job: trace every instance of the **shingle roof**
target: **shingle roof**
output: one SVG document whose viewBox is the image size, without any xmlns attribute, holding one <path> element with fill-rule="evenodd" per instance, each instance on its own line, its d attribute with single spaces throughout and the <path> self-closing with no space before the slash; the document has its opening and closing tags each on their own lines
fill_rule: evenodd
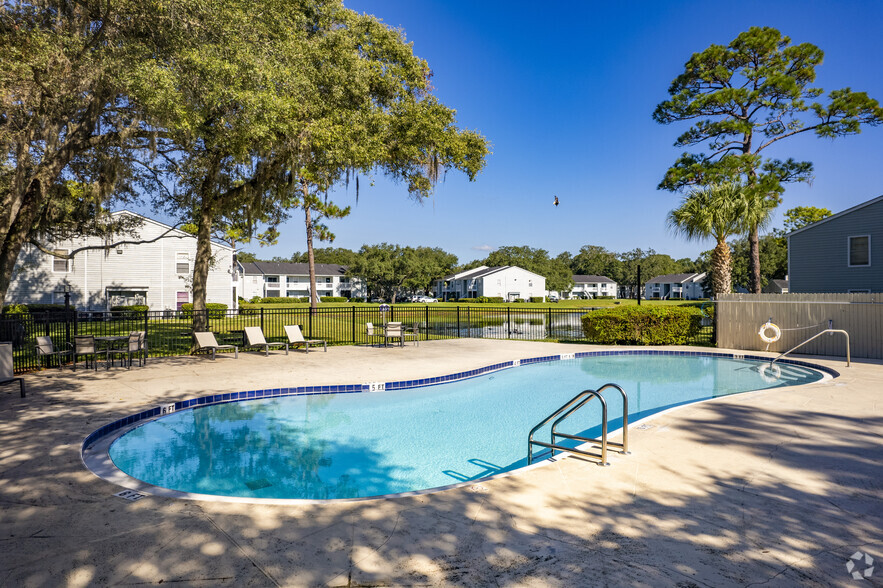
<svg viewBox="0 0 883 588">
<path fill-rule="evenodd" d="M 573 275 L 572 278 L 574 282 L 578 284 L 585 283 L 616 283 L 615 281 L 605 276 L 591 275 Z"/>
<path fill-rule="evenodd" d="M 699 277 L 702 274 L 694 273 L 683 273 L 679 274 L 668 274 L 655 277 L 645 282 L 646 284 L 659 283 L 683 283 Z"/>
<path fill-rule="evenodd" d="M 508 268 L 509 266 L 497 266 L 495 267 L 491 267 L 479 268 L 469 273 L 457 274 L 452 274 L 444 278 L 445 280 L 458 279 L 474 279 L 486 276 Z"/>
<path fill-rule="evenodd" d="M 295 275 L 304 276 L 309 275 L 309 264 L 305 263 L 273 262 L 243 262 L 244 275 Z M 315 269 L 316 275 L 329 276 L 340 275 L 344 275 L 347 267 L 335 264 L 315 264 Z"/>
</svg>

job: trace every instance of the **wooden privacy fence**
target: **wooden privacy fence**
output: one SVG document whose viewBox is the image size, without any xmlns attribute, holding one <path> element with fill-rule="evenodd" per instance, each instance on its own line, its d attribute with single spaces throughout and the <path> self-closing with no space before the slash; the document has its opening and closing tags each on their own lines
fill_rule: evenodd
<svg viewBox="0 0 883 588">
<path fill-rule="evenodd" d="M 848 333 L 853 358 L 883 359 L 883 294 L 729 294 L 719 296 L 716 306 L 717 332 L 718 347 L 751 350 L 767 350 L 767 345 L 758 334 L 761 326 L 770 320 L 782 330 L 782 336 L 778 341 L 769 344 L 768 351 L 784 352 L 828 328 L 844 330 Z M 793 353 L 810 355 L 846 356 L 845 339 L 842 334 L 824 334 Z"/>
</svg>

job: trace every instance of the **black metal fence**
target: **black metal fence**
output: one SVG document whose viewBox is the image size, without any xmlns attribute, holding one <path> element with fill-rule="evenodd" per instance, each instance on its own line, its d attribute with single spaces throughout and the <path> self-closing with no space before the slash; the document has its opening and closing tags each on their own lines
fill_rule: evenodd
<svg viewBox="0 0 883 588">
<path fill-rule="evenodd" d="M 387 322 L 401 322 L 407 327 L 417 327 L 421 340 L 468 338 L 543 340 L 593 343 L 583 335 L 581 317 L 594 309 L 574 309 L 461 306 L 408 306 L 390 306 L 389 311 L 381 312 L 378 307 L 325 307 L 311 313 L 309 308 L 214 310 L 207 311 L 207 330 L 214 332 L 219 343 L 242 345 L 244 327 L 260 326 L 268 341 L 286 341 L 284 326 L 297 324 L 307 338 L 325 340 L 330 344 L 368 344 L 366 324 L 382 325 Z M 149 357 L 156 357 L 188 354 L 192 345 L 192 313 L 179 311 L 117 312 L 87 312 L 63 311 L 19 315 L 9 314 L 0 318 L 0 341 L 13 341 L 15 372 L 24 372 L 42 367 L 36 352 L 36 337 L 49 335 L 58 349 L 71 348 L 76 335 L 92 335 L 102 337 L 127 335 L 133 331 L 146 331 Z M 710 345 L 714 339 L 711 326 L 702 329 L 691 345 Z"/>
</svg>

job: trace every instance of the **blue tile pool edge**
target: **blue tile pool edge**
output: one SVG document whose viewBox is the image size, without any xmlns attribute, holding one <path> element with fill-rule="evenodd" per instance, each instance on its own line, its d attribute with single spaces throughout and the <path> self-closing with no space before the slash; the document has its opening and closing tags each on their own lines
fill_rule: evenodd
<svg viewBox="0 0 883 588">
<path fill-rule="evenodd" d="M 180 401 L 154 407 L 122 418 L 107 424 L 94 431 L 85 438 L 81 447 L 81 455 L 99 440 L 124 428 L 182 410 L 232 402 L 290 396 L 353 393 L 369 393 L 379 391 L 403 390 L 465 380 L 505 369 L 538 363 L 593 357 L 624 355 L 693 356 L 769 361 L 773 358 L 754 355 L 721 352 L 699 351 L 641 350 L 617 350 L 582 352 L 559 354 L 502 362 L 479 368 L 442 376 L 421 379 L 355 384 L 306 386 L 222 393 Z M 808 362 L 790 359 L 782 359 L 777 362 L 799 366 L 823 372 L 835 377 L 841 375 L 836 370 Z"/>
</svg>

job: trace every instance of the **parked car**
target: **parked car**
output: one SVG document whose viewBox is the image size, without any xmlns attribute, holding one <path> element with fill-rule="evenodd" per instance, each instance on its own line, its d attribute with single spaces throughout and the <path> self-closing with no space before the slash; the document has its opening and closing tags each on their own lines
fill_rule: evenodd
<svg viewBox="0 0 883 588">
<path fill-rule="evenodd" d="M 559 297 L 556 295 L 550 295 L 548 298 L 549 302 L 553 302 L 555 303 L 559 302 Z"/>
<path fill-rule="evenodd" d="M 417 300 L 418 303 L 434 303 L 439 301 L 435 298 L 426 296 L 419 296 Z"/>
</svg>

